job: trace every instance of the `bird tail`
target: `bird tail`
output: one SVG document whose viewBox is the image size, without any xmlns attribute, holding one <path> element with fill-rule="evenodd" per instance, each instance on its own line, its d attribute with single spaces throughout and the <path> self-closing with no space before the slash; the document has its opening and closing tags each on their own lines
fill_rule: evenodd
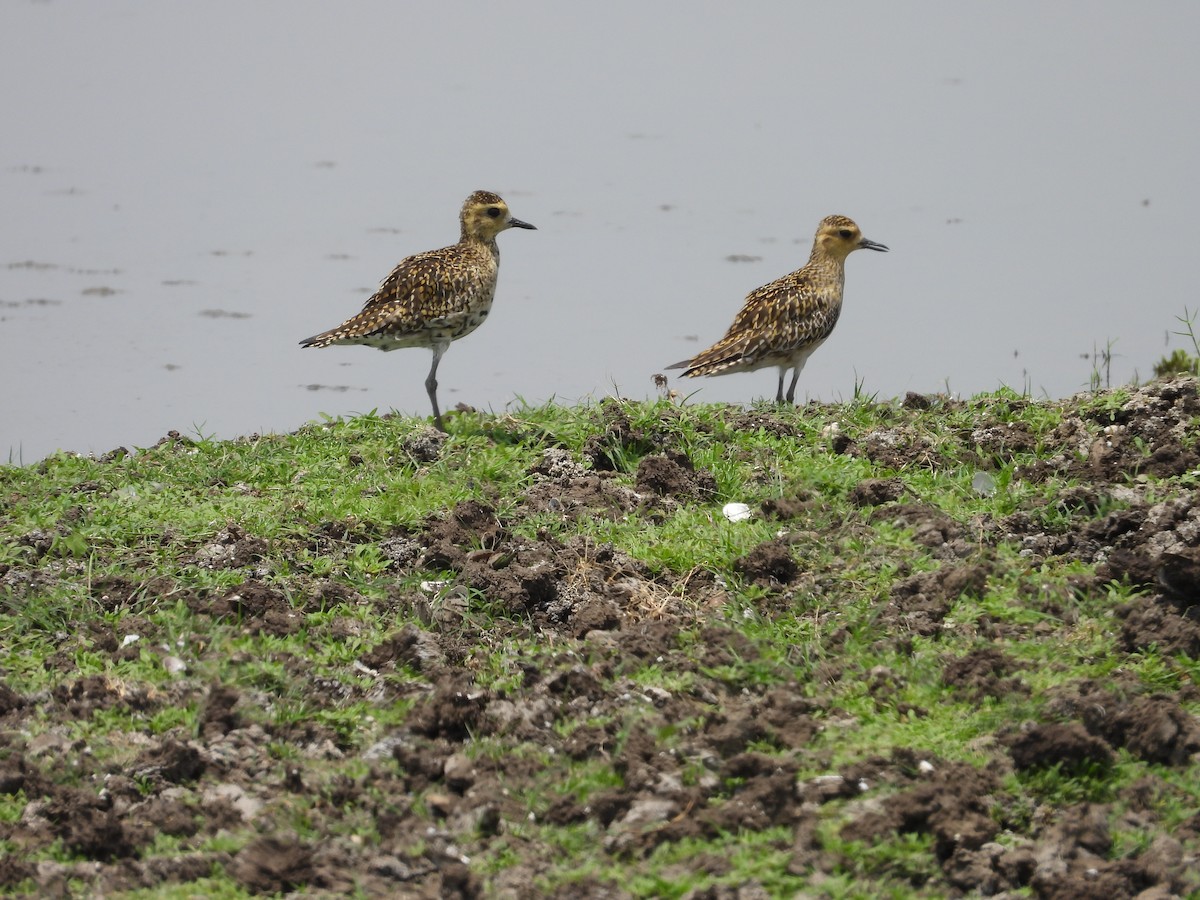
<svg viewBox="0 0 1200 900">
<path fill-rule="evenodd" d="M 306 348 L 312 347 L 321 348 L 328 346 L 332 343 L 334 335 L 333 331 L 321 333 L 307 338 L 299 342 L 301 347 Z"/>
<path fill-rule="evenodd" d="M 743 362 L 745 358 L 744 350 L 736 345 L 731 346 L 728 341 L 723 340 L 689 359 L 666 367 L 670 369 L 685 368 L 683 375 L 687 377 L 705 376 L 722 374 Z"/>
</svg>

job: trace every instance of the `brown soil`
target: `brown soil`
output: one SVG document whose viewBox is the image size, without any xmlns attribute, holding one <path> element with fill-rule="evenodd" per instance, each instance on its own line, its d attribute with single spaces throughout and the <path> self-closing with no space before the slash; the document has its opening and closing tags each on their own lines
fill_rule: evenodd
<svg viewBox="0 0 1200 900">
<path fill-rule="evenodd" d="M 1122 753 L 1176 771 L 1192 764 L 1200 750 L 1195 690 L 1150 694 L 1116 678 L 1081 682 L 1053 696 L 1054 721 L 1003 724 L 979 743 L 990 761 L 982 767 L 941 760 L 910 746 L 800 779 L 822 761 L 806 749 L 816 734 L 849 721 L 824 687 L 861 676 L 878 705 L 895 704 L 899 676 L 890 670 L 842 671 L 835 634 L 821 663 L 787 670 L 714 615 L 729 599 L 722 584 L 703 572 L 664 577 L 612 546 L 515 535 L 521 516 L 614 517 L 711 503 L 716 483 L 663 434 L 636 428 L 612 405 L 580 461 L 550 446 L 506 516 L 490 503 L 466 501 L 409 533 L 355 533 L 333 522 L 312 530 L 314 550 L 339 542 L 375 542 L 396 571 L 449 572 L 493 608 L 484 626 L 456 596 L 397 595 L 393 602 L 419 619 L 364 650 L 358 662 L 379 675 L 372 701 L 412 703 L 405 726 L 366 750 L 315 722 L 279 722 L 262 713 L 270 693 L 180 681 L 177 693 L 146 691 L 96 675 L 75 677 L 69 652 L 54 660 L 67 676 L 42 696 L 21 696 L 0 681 L 0 792 L 27 800 L 19 820 L 0 822 L 0 841 L 32 852 L 57 842 L 84 862 L 26 864 L 19 852 L 0 857 L 0 887 L 32 879 L 40 896 L 73 896 L 81 883 L 94 895 L 194 881 L 221 867 L 251 893 L 415 898 L 539 896 L 539 874 L 557 864 L 557 850 L 527 841 L 524 823 L 591 824 L 604 852 L 616 858 L 642 858 L 664 844 L 748 830 L 787 829 L 788 871 L 820 879 L 854 865 L 846 841 L 870 843 L 897 832 L 931 836 L 934 858 L 911 885 L 949 895 L 989 896 L 1026 889 L 1038 898 L 1157 898 L 1196 890 L 1198 813 L 1173 830 L 1151 820 L 1147 799 L 1172 788 L 1155 775 L 1124 797 L 1020 810 L 1005 804 L 1005 777 L 1059 767 L 1084 774 L 1114 766 Z M 906 529 L 938 567 L 904 573 L 878 604 L 878 639 L 897 648 L 965 625 L 948 619 L 956 600 L 986 592 L 1000 544 L 1019 548 L 1031 569 L 1052 556 L 1100 566 L 1077 589 L 1100 592 L 1111 578 L 1145 588 L 1118 611 L 1121 649 L 1200 655 L 1200 496 L 1161 501 L 1139 476 L 1173 477 L 1200 464 L 1178 439 L 1200 411 L 1195 381 L 1182 379 L 1148 386 L 1104 422 L 1069 416 L 1038 463 L 1015 476 L 1036 482 L 1058 473 L 1081 477 L 1087 486 L 1063 494 L 1055 526 L 1029 508 L 995 520 L 961 523 L 906 490 L 904 472 L 937 464 L 935 445 L 899 418 L 891 430 L 831 437 L 829 449 L 872 461 L 880 475 L 848 490 L 861 526 L 884 522 Z M 176 584 L 96 580 L 92 597 L 108 611 L 128 607 L 148 593 L 180 595 L 195 614 L 279 638 L 301 629 L 304 613 L 353 593 L 341 585 L 314 581 L 305 600 L 272 589 L 255 568 L 270 548 L 233 522 L 213 542 L 194 551 L 198 565 L 240 571 L 243 583 L 217 596 L 199 596 Z M 759 614 L 794 608 L 839 573 L 805 566 L 804 535 L 792 530 L 737 560 L 737 575 L 767 592 Z M 992 639 L 1007 637 L 995 623 L 979 621 L 980 649 L 942 661 L 942 684 L 975 703 L 1031 692 L 1029 671 Z M 182 703 L 202 709 L 198 734 L 134 735 L 120 765 L 98 759 L 71 738 L 71 722 L 109 711 L 147 716 Z M 479 646 L 536 633 L 556 651 L 520 664 L 520 683 L 505 691 L 479 688 L 472 677 Z M 563 760 L 609 759 L 622 783 L 584 798 L 566 792 L 544 809 L 526 803 L 546 790 L 545 752 Z M 1034 449 L 1037 440 L 1023 427 L 1008 427 L 997 409 L 960 441 L 983 465 Z M 802 493 L 759 510 L 788 527 L 820 507 L 820 496 Z M 641 687 L 628 676 L 652 662 L 693 686 L 680 692 Z M 314 708 L 364 699 L 361 688 L 313 678 Z M 629 897 L 626 886 L 587 875 L 556 897 Z M 1126 828 L 1155 834 L 1147 845 L 1114 855 L 1113 813 L 1120 808 Z M 216 835 L 250 827 L 262 834 L 234 854 L 203 849 Z M 498 847 L 518 863 L 485 878 L 469 860 Z M 192 849 L 167 859 L 144 854 L 158 833 L 178 836 Z M 401 452 L 416 461 L 437 459 L 440 437 L 407 440 Z M 731 413 L 730 427 L 784 429 L 768 412 Z M 111 632 L 92 635 L 91 653 L 117 659 L 129 651 Z M 1029 604 L 1068 628 L 1065 598 L 1038 595 Z M 838 842 L 817 827 L 825 803 L 844 803 Z M 287 810 L 297 796 L 316 799 L 300 835 Z M 0 572 L 11 591 L 33 590 L 38 574 Z M 688 866 L 719 875 L 729 871 L 729 859 L 700 856 Z M 737 679 L 738 666 L 772 672 L 774 687 Z M 913 394 L 901 409 L 914 415 L 946 401 Z M 753 886 L 688 896 L 759 897 L 770 891 Z M 487 737 L 512 753 L 473 755 L 472 742 Z M 327 773 L 350 753 L 360 758 L 353 775 Z M 143 620 L 142 645 L 166 642 Z M 27 547 L 49 546 L 52 535 L 27 535 Z M 22 736 L 36 714 L 37 737 Z"/>
</svg>

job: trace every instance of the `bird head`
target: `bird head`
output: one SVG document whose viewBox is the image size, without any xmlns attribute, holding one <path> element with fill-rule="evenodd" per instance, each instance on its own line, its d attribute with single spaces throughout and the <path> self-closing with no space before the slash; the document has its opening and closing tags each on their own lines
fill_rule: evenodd
<svg viewBox="0 0 1200 900">
<path fill-rule="evenodd" d="M 889 248 L 882 244 L 866 239 L 854 221 L 845 216 L 831 215 L 822 220 L 818 228 L 814 244 L 814 252 L 819 251 L 838 259 L 843 259 L 857 249 L 868 249 L 887 252 Z"/>
<path fill-rule="evenodd" d="M 487 191 L 476 191 L 467 198 L 462 208 L 461 215 L 462 234 L 464 238 L 470 237 L 485 241 L 489 241 L 502 231 L 512 227 L 535 230 L 535 226 L 513 217 L 505 201 L 497 194 Z"/>
</svg>

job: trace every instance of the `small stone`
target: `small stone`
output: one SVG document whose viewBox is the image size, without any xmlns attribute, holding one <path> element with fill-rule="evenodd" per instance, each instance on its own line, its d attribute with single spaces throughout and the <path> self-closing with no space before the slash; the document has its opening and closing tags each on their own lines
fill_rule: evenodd
<svg viewBox="0 0 1200 900">
<path fill-rule="evenodd" d="M 447 787 L 457 792 L 462 793 L 476 781 L 476 770 L 473 762 L 464 753 L 454 753 L 447 758 L 443 765 L 443 776 Z"/>
<path fill-rule="evenodd" d="M 676 802 L 655 798 L 646 798 L 633 803 L 628 811 L 620 821 L 620 825 L 625 828 L 665 821 L 673 815 L 676 809 Z"/>
</svg>

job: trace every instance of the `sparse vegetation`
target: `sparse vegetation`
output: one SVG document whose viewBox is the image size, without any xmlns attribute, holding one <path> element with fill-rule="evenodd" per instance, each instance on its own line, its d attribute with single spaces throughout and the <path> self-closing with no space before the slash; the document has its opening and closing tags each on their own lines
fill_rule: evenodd
<svg viewBox="0 0 1200 900">
<path fill-rule="evenodd" d="M 1182 329 L 1173 333 L 1178 336 L 1186 338 L 1190 345 L 1191 350 L 1177 348 L 1154 364 L 1153 370 L 1155 377 L 1164 378 L 1182 374 L 1193 375 L 1200 375 L 1200 338 L 1196 334 L 1194 326 L 1196 313 L 1185 307 L 1183 315 L 1176 317 Z"/>
</svg>

